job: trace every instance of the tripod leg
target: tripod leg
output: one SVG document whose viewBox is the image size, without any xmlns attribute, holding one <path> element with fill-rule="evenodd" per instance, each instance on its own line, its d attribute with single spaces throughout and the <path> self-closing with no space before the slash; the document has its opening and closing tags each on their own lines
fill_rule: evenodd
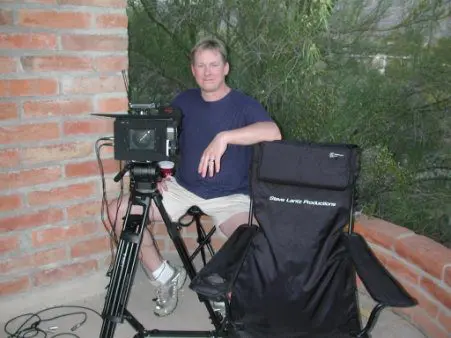
<svg viewBox="0 0 451 338">
<path fill-rule="evenodd" d="M 123 229 L 115 258 L 114 266 L 110 281 L 102 314 L 103 321 L 100 334 L 100 338 L 113 338 L 117 324 L 124 322 L 124 313 L 128 301 L 136 270 L 139 252 L 142 240 L 143 229 L 146 225 L 148 214 L 148 208 L 145 208 L 144 215 L 129 215 L 133 203 L 129 203 Z"/>
</svg>

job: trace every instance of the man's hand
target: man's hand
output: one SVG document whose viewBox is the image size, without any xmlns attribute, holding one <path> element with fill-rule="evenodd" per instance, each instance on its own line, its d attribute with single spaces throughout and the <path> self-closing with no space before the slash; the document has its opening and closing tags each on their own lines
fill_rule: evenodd
<svg viewBox="0 0 451 338">
<path fill-rule="evenodd" d="M 215 137 L 204 151 L 201 157 L 198 169 L 198 173 L 203 177 L 206 177 L 207 171 L 211 178 L 214 174 L 219 172 L 221 164 L 220 162 L 223 155 L 227 147 L 226 132 L 221 132 Z"/>
</svg>

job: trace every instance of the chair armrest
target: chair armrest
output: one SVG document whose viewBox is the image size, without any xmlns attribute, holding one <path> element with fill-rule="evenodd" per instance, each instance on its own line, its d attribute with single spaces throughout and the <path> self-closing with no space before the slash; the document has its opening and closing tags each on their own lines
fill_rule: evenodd
<svg viewBox="0 0 451 338">
<path fill-rule="evenodd" d="M 417 302 L 386 269 L 380 262 L 374 254 L 363 237 L 355 232 L 347 236 L 347 242 L 348 250 L 353 261 L 357 273 L 361 279 L 367 290 L 373 299 L 385 306 L 398 307 L 408 307 L 415 306 Z"/>
</svg>

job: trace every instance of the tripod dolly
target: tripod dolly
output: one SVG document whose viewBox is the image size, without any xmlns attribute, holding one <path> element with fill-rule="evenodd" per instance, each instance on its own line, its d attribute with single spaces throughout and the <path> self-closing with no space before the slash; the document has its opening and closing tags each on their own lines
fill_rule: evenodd
<svg viewBox="0 0 451 338">
<path fill-rule="evenodd" d="M 227 321 L 219 313 L 214 311 L 209 301 L 199 297 L 206 307 L 215 330 L 207 331 L 192 331 L 147 329 L 126 309 L 138 264 L 139 255 L 143 234 L 148 221 L 152 201 L 159 211 L 172 241 L 191 281 L 196 275 L 196 270 L 193 263 L 194 259 L 200 252 L 204 266 L 206 262 L 205 246 L 212 256 L 214 252 L 210 238 L 216 230 L 214 226 L 207 234 L 200 221 L 202 211 L 194 205 L 186 213 L 194 218 L 190 223 L 173 222 L 167 213 L 162 202 L 162 197 L 157 188 L 157 184 L 161 178 L 160 169 L 157 162 L 128 162 L 126 166 L 114 177 L 114 181 L 119 182 L 128 170 L 130 174 L 130 196 L 121 234 L 117 248 L 113 267 L 102 313 L 102 326 L 99 338 L 113 338 L 118 323 L 128 322 L 137 332 L 134 338 L 155 337 L 222 337 L 227 336 Z M 198 246 L 190 256 L 180 232 L 181 227 L 191 225 L 195 220 L 198 238 Z M 132 206 L 142 206 L 142 214 L 131 214 Z"/>
</svg>

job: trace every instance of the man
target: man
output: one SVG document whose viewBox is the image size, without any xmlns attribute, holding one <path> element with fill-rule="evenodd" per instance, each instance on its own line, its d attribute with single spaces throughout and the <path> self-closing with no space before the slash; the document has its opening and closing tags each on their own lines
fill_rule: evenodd
<svg viewBox="0 0 451 338">
<path fill-rule="evenodd" d="M 225 236 L 229 237 L 239 225 L 247 222 L 250 203 L 248 192 L 248 174 L 251 156 L 251 145 L 259 142 L 277 140 L 281 138 L 279 129 L 262 106 L 255 100 L 231 88 L 226 84 L 225 79 L 229 72 L 229 65 L 225 48 L 221 42 L 213 39 L 207 39 L 199 42 L 191 51 L 191 70 L 199 88 L 187 90 L 176 97 L 172 105 L 180 109 L 183 115 L 182 130 L 180 137 L 180 149 L 181 157 L 176 176 L 165 179 L 159 187 L 162 194 L 164 207 L 173 220 L 179 219 L 191 206 L 196 205 L 213 218 L 214 222 Z M 157 300 L 154 312 L 159 316 L 166 316 L 173 312 L 177 305 L 178 291 L 183 285 L 186 278 L 186 271 L 181 267 L 172 266 L 161 258 L 149 234 L 144 232 L 141 255 L 145 271 L 156 287 Z M 153 208 L 151 216 L 153 220 L 161 220 L 158 210 Z"/>
</svg>

